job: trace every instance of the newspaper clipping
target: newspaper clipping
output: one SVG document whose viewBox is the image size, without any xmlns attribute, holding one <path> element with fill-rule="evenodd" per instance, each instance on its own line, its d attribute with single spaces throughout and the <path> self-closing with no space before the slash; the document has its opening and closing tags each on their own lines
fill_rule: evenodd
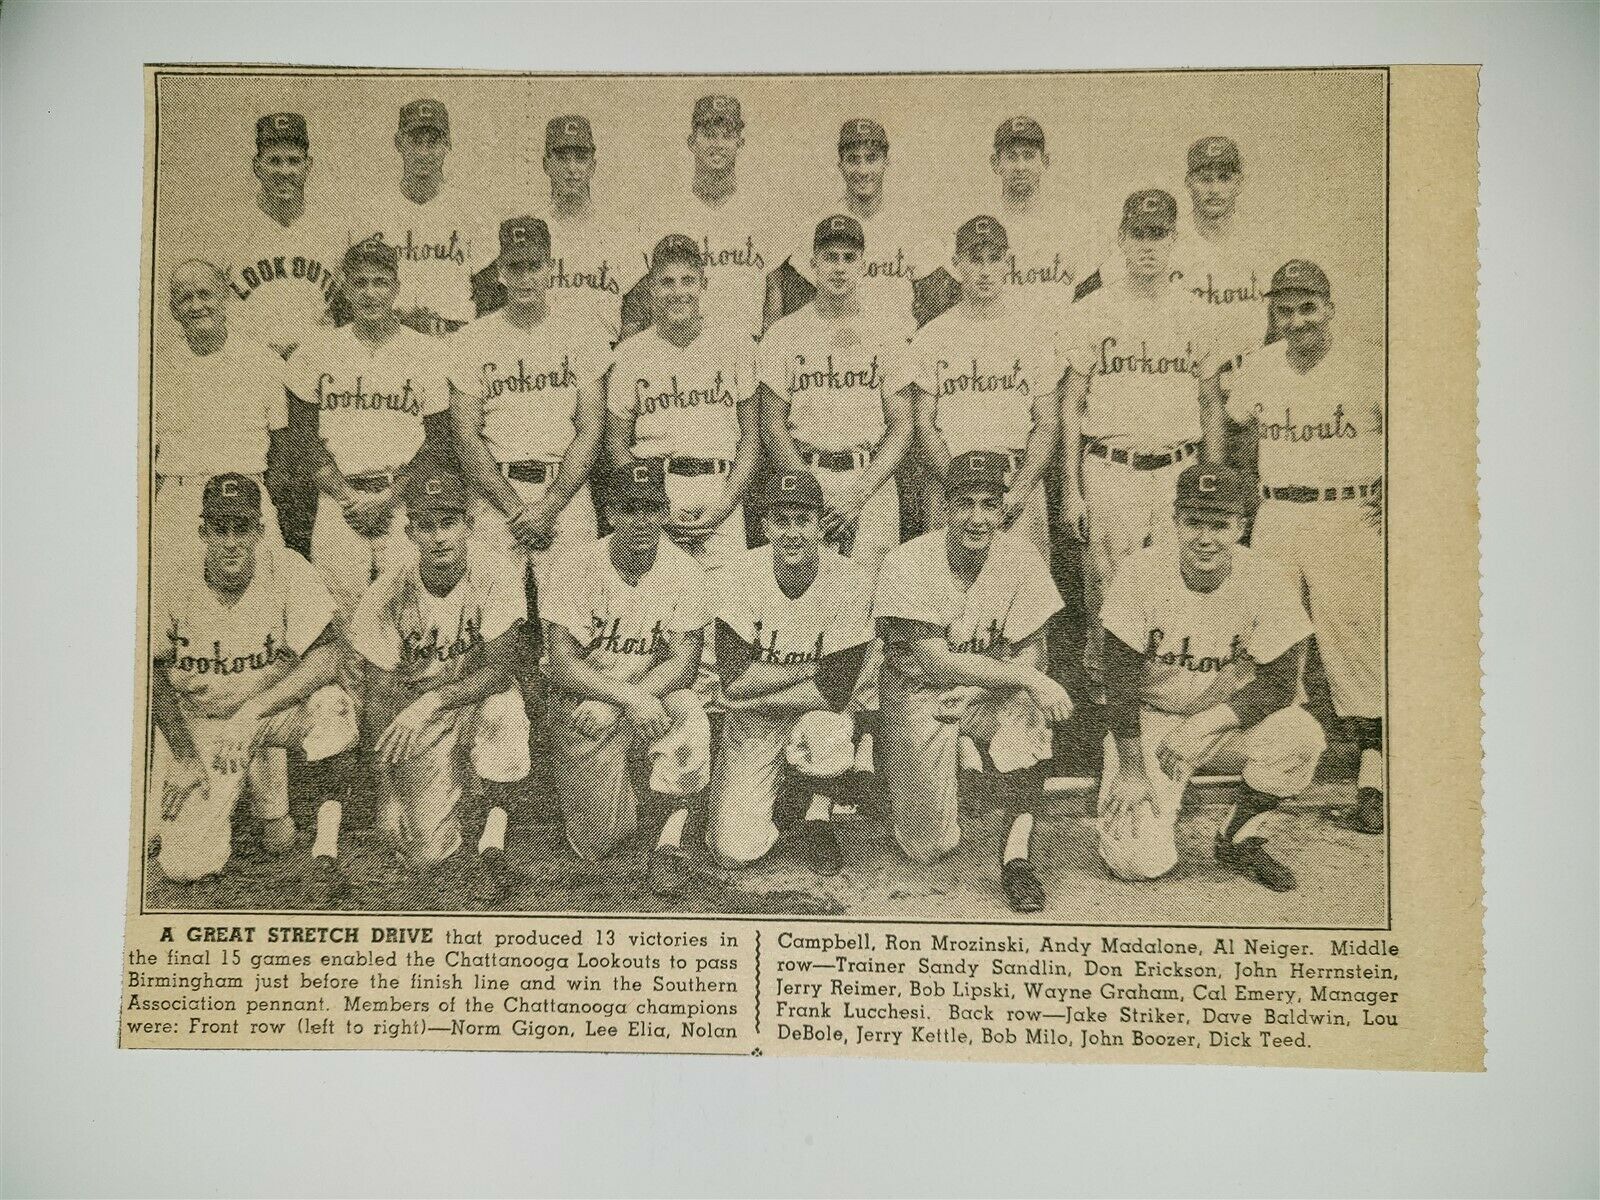
<svg viewBox="0 0 1600 1200">
<path fill-rule="evenodd" d="M 1483 1051 L 1475 414 L 1476 70 L 1420 67 L 923 75 L 579 76 L 306 67 L 149 66 L 138 450 L 140 579 L 128 905 L 118 1043 L 129 1048 L 543 1050 L 1481 1070 Z"/>
</svg>

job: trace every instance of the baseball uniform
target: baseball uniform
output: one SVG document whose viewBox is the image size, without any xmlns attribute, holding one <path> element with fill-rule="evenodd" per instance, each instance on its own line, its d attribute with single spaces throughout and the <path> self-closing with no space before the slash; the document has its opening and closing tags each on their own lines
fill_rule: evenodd
<svg viewBox="0 0 1600 1200">
<path fill-rule="evenodd" d="M 1171 281 L 1182 286 L 1212 309 L 1217 349 L 1223 360 L 1236 365 L 1245 355 L 1261 347 L 1266 337 L 1269 316 L 1266 295 L 1275 256 L 1265 248 L 1265 239 L 1253 231 L 1236 229 L 1223 239 L 1207 239 L 1195 231 L 1192 220 L 1180 227 L 1172 254 Z"/>
<path fill-rule="evenodd" d="M 426 204 L 416 204 L 397 189 L 369 199 L 348 221 L 346 246 L 376 237 L 397 249 L 400 264 L 400 288 L 394 305 L 401 314 L 415 308 L 427 308 L 448 322 L 464 323 L 476 314 L 471 277 L 493 257 L 494 238 L 479 215 L 480 204 L 449 182 Z"/>
<path fill-rule="evenodd" d="M 827 547 L 821 549 L 816 577 L 804 593 L 792 599 L 777 586 L 771 545 L 744 551 L 718 576 L 714 588 L 714 615 L 753 650 L 752 662 L 783 664 L 817 663 L 834 654 L 871 643 L 873 635 L 869 620 L 869 586 L 859 568 Z M 771 812 L 785 774 L 785 752 L 800 712 L 728 711 L 722 723 L 719 760 L 714 768 L 707 844 L 725 865 L 743 865 L 759 859 L 775 844 L 779 834 Z"/>
<path fill-rule="evenodd" d="M 915 329 L 913 310 L 915 281 L 924 278 L 948 259 L 937 239 L 920 231 L 918 223 L 902 211 L 882 208 L 871 217 L 857 216 L 842 198 L 831 211 L 851 215 L 862 228 L 866 248 L 863 253 L 865 270 L 860 289 L 862 306 L 874 323 L 904 339 Z M 809 240 L 789 255 L 785 262 L 813 291 L 816 286 L 812 246 Z"/>
<path fill-rule="evenodd" d="M 257 547 L 255 572 L 243 593 L 224 602 L 206 582 L 200 561 L 167 579 L 157 579 L 151 606 L 151 645 L 161 670 L 177 695 L 178 705 L 206 774 L 207 790 L 191 792 L 173 820 L 160 820 L 160 868 L 168 878 L 184 882 L 220 872 L 230 855 L 232 814 L 248 781 L 256 814 L 265 821 L 288 816 L 286 777 L 269 769 L 269 759 L 277 748 L 297 747 L 314 763 L 353 747 L 358 733 L 354 706 L 346 691 L 330 685 L 267 719 L 264 743 L 245 773 L 222 772 L 214 767 L 212 750 L 236 708 L 277 680 L 267 671 L 289 654 L 302 656 L 325 630 L 333 614 L 333 601 L 319 576 L 297 552 L 262 541 Z M 158 735 L 151 795 L 160 796 L 173 758 L 164 738 Z"/>
<path fill-rule="evenodd" d="M 589 666 L 614 679 L 636 684 L 667 654 L 667 636 L 703 632 L 708 622 L 706 577 L 694 559 L 664 538 L 659 542 L 654 563 L 633 586 L 621 577 L 611 561 L 608 537 L 564 553 L 552 565 L 541 601 L 543 623 L 569 631 Z M 569 844 L 582 859 L 599 860 L 632 835 L 637 826 L 637 799 L 633 773 L 649 750 L 613 705 L 614 721 L 596 737 L 580 734 L 572 727 L 573 712 L 582 704 L 598 704 L 552 687 L 547 713 L 551 733 L 555 784 L 562 803 Z M 676 732 L 704 721 L 703 707 L 696 693 L 683 689 L 661 698 Z M 689 794 L 705 789 L 705 778 L 684 787 Z M 702 761 L 709 757 L 709 746 L 701 747 Z"/>
<path fill-rule="evenodd" d="M 652 224 L 655 231 L 685 234 L 697 244 L 703 257 L 706 287 L 700 307 L 708 325 L 734 329 L 747 338 L 759 337 L 763 329 L 767 276 L 779 261 L 778 241 L 772 232 L 770 216 L 775 206 L 741 188 L 719 206 L 710 206 L 687 188 L 664 203 L 664 210 Z M 648 251 L 654 240 L 640 243 L 642 275 L 649 274 Z"/>
<path fill-rule="evenodd" d="M 554 250 L 552 264 L 554 293 L 582 303 L 598 322 L 612 345 L 620 338 L 622 292 L 628 285 L 622 279 L 632 271 L 637 260 L 634 237 L 626 232 L 623 222 L 595 212 L 582 217 L 560 217 L 553 208 L 544 217 L 551 231 Z"/>
<path fill-rule="evenodd" d="M 878 750 L 896 838 L 908 857 L 923 863 L 954 850 L 961 836 L 958 815 L 958 741 L 963 734 L 982 746 L 991 743 L 1004 725 L 1030 732 L 1040 740 L 1036 761 L 1049 757 L 1050 728 L 1028 693 L 990 694 L 970 704 L 958 722 L 939 720 L 941 687 L 923 677 L 906 645 L 885 637 L 885 660 L 880 675 L 882 725 Z M 891 551 L 885 560 L 874 596 L 871 615 L 884 637 L 883 619 L 892 618 L 928 627 L 930 637 L 942 634 L 950 650 L 1001 659 L 1011 657 L 1015 647 L 1042 632 L 1062 604 L 1044 561 L 1027 538 L 997 531 L 977 578 L 967 589 L 950 569 L 946 533 L 935 529 Z"/>
<path fill-rule="evenodd" d="M 393 567 L 380 576 L 362 599 L 351 624 L 350 643 L 366 662 L 396 676 L 399 687 L 392 693 L 368 694 L 365 716 L 372 745 L 404 706 L 425 692 L 458 680 L 469 668 L 473 652 L 500 637 L 527 616 L 522 581 L 500 561 L 469 553 L 465 572 L 448 595 L 436 596 L 425 587 L 415 560 Z M 375 762 L 380 795 L 379 824 L 415 862 L 432 865 L 450 857 L 462 844 L 458 808 L 464 781 L 459 755 L 463 750 L 478 780 L 512 784 L 529 772 L 529 726 L 519 687 L 514 683 L 474 705 L 439 712 L 418 738 L 410 758 L 398 763 Z"/>
</svg>

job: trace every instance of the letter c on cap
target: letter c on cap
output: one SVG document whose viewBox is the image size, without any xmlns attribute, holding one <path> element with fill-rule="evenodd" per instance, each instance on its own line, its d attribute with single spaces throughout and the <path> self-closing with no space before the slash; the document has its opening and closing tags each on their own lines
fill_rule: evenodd
<svg viewBox="0 0 1600 1200">
<path fill-rule="evenodd" d="M 235 497 L 239 494 L 239 490 L 237 482 L 233 480 L 226 480 L 221 483 L 220 492 L 223 497 Z"/>
<path fill-rule="evenodd" d="M 426 495 L 433 496 L 437 496 L 442 495 L 444 489 L 442 480 L 435 478 L 427 481 L 424 489 Z"/>
<path fill-rule="evenodd" d="M 417 106 L 417 115 L 420 117 L 432 117 L 432 106 L 426 103 L 422 103 Z"/>
<path fill-rule="evenodd" d="M 780 480 L 780 490 L 784 492 L 790 492 L 796 489 L 798 482 L 798 477 L 794 475 L 785 475 Z"/>
<path fill-rule="evenodd" d="M 1300 277 L 1302 273 L 1302 265 L 1298 262 L 1291 262 L 1284 268 L 1284 273 L 1287 278 L 1296 279 Z"/>
<path fill-rule="evenodd" d="M 978 454 L 974 454 L 969 457 L 969 470 L 976 471 L 981 471 L 984 466 L 984 459 Z"/>
<path fill-rule="evenodd" d="M 1219 157 L 1224 153 L 1225 145 L 1221 139 L 1214 139 L 1206 146 L 1206 154 L 1211 158 Z"/>
<path fill-rule="evenodd" d="M 279 115 L 273 118 L 274 127 L 279 131 L 288 130 L 290 122 L 286 115 Z"/>
<path fill-rule="evenodd" d="M 842 232 L 846 230 L 845 218 L 841 217 L 834 217 L 830 223 L 830 229 L 834 232 Z"/>
<path fill-rule="evenodd" d="M 726 110 L 728 102 L 726 97 L 722 96 L 714 96 L 711 101 L 711 105 L 714 111 L 720 112 Z"/>
<path fill-rule="evenodd" d="M 1214 493 L 1216 490 L 1217 476 L 1207 473 L 1199 476 L 1197 482 L 1197 489 L 1203 493 Z"/>
<path fill-rule="evenodd" d="M 642 464 L 637 464 L 633 469 L 633 482 L 642 484 L 650 482 L 650 472 L 648 467 Z"/>
<path fill-rule="evenodd" d="M 985 218 L 979 218 L 974 224 L 974 234 L 985 235 L 990 231 L 990 222 Z"/>
<path fill-rule="evenodd" d="M 1148 212 L 1154 212 L 1159 210 L 1161 206 L 1159 198 L 1154 195 L 1147 195 L 1143 200 L 1141 204 L 1142 210 Z"/>
<path fill-rule="evenodd" d="M 574 121 L 568 121 L 565 125 L 565 131 L 568 136 L 579 136 L 581 132 L 578 122 Z"/>
<path fill-rule="evenodd" d="M 1011 125 L 1014 132 L 1020 132 L 1026 129 L 1030 122 L 1026 117 L 1016 117 L 1012 119 Z"/>
<path fill-rule="evenodd" d="M 511 239 L 513 243 L 521 243 L 527 241 L 527 231 L 525 227 L 517 226 L 511 230 Z"/>
<path fill-rule="evenodd" d="M 856 132 L 858 136 L 867 136 L 872 132 L 870 122 L 863 120 L 856 121 Z"/>
</svg>

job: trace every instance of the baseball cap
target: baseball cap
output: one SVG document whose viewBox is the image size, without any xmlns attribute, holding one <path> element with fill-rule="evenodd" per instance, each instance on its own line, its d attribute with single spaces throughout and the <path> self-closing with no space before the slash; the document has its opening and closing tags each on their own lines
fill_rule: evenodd
<svg viewBox="0 0 1600 1200">
<path fill-rule="evenodd" d="M 611 502 L 621 504 L 641 502 L 657 506 L 665 505 L 668 501 L 664 480 L 663 465 L 661 459 L 652 458 L 635 461 L 619 467 L 612 473 L 607 488 L 607 497 Z"/>
<path fill-rule="evenodd" d="M 416 129 L 433 129 L 445 135 L 449 135 L 449 118 L 447 109 L 443 103 L 433 99 L 417 99 L 400 108 L 399 121 L 399 129 L 404 132 Z"/>
<path fill-rule="evenodd" d="M 1293 259 L 1281 266 L 1273 275 L 1268 295 L 1291 291 L 1305 291 L 1331 298 L 1331 287 L 1323 270 L 1316 264 L 1306 260 Z"/>
<path fill-rule="evenodd" d="M 587 118 L 577 115 L 567 115 L 554 118 L 547 122 L 545 140 L 545 150 L 547 154 L 562 148 L 582 148 L 592 151 L 596 148 L 590 124 Z"/>
<path fill-rule="evenodd" d="M 1217 136 L 1199 139 L 1189 149 L 1187 155 L 1187 169 L 1189 173 L 1205 169 L 1224 169 L 1236 173 L 1240 171 L 1242 165 L 1238 145 L 1230 138 Z"/>
<path fill-rule="evenodd" d="M 456 472 L 436 469 L 426 469 L 415 473 L 407 480 L 403 499 L 409 513 L 432 512 L 452 512 L 465 513 L 468 509 L 468 496 L 465 483 Z"/>
<path fill-rule="evenodd" d="M 1177 479 L 1175 508 L 1184 511 L 1242 516 L 1250 512 L 1251 490 L 1240 473 L 1224 464 L 1214 466 L 1194 464 L 1186 468 Z"/>
<path fill-rule="evenodd" d="M 994 138 L 994 147 L 997 152 L 1014 142 L 1028 142 L 1036 144 L 1042 148 L 1045 144 L 1045 135 L 1039 123 L 1031 117 L 1023 116 L 1016 116 L 1003 121 L 997 128 Z"/>
<path fill-rule="evenodd" d="M 1170 193 L 1159 189 L 1146 189 L 1131 194 L 1125 202 L 1121 226 L 1124 231 L 1140 229 L 1156 229 L 1167 233 L 1176 227 L 1177 216 L 1177 203 Z"/>
<path fill-rule="evenodd" d="M 398 273 L 398 253 L 396 248 L 383 241 L 381 237 L 370 237 L 362 240 L 350 246 L 343 257 L 343 268 L 347 271 L 359 263 L 364 263 L 378 265 Z"/>
<path fill-rule="evenodd" d="M 293 143 L 309 151 L 308 129 L 304 116 L 297 113 L 275 113 L 262 116 L 256 123 L 255 141 L 258 152 L 268 145 L 278 143 Z"/>
<path fill-rule="evenodd" d="M 259 484 L 249 477 L 234 473 L 227 473 L 210 478 L 205 485 L 202 495 L 200 514 L 203 520 L 228 517 L 237 517 L 260 521 L 262 510 Z"/>
<path fill-rule="evenodd" d="M 952 459 L 946 494 L 951 495 L 972 490 L 984 490 L 1004 494 L 1008 489 L 1006 473 L 1010 465 L 1009 457 L 998 452 L 973 450 L 961 453 Z"/>
<path fill-rule="evenodd" d="M 864 232 L 859 222 L 847 215 L 834 215 L 826 218 L 816 226 L 813 243 L 814 251 L 821 250 L 826 244 L 843 244 L 853 246 L 859 250 L 865 250 Z"/>
<path fill-rule="evenodd" d="M 714 94 L 701 97 L 694 105 L 691 124 L 695 127 L 705 124 L 720 122 L 726 122 L 738 129 L 742 129 L 744 124 L 740 104 L 736 97 Z"/>
<path fill-rule="evenodd" d="M 784 472 L 769 476 L 764 489 L 763 498 L 768 510 L 781 506 L 804 507 L 820 511 L 824 508 L 824 499 L 820 485 L 814 476 L 806 472 Z"/>
<path fill-rule="evenodd" d="M 527 216 L 521 216 L 508 219 L 502 222 L 499 229 L 500 262 L 536 261 L 549 262 L 551 254 L 551 236 L 547 225 L 543 220 Z"/>
<path fill-rule="evenodd" d="M 958 228 L 955 237 L 955 253 L 959 258 L 982 246 L 992 246 L 1003 251 L 1010 247 L 1006 228 L 996 219 L 989 216 L 978 216 L 970 219 Z"/>
<path fill-rule="evenodd" d="M 876 121 L 869 118 L 855 118 L 844 123 L 839 134 L 838 148 L 842 152 L 851 146 L 865 144 L 876 144 L 888 149 L 888 140 L 884 128 Z"/>
<path fill-rule="evenodd" d="M 650 266 L 652 271 L 664 263 L 670 261 L 688 262 L 699 269 L 704 270 L 704 260 L 701 248 L 694 240 L 683 234 L 669 234 L 658 242 L 651 253 Z"/>
</svg>

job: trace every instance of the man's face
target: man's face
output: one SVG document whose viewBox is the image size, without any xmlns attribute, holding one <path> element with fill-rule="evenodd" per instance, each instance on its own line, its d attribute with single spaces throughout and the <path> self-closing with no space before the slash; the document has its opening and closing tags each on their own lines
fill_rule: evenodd
<svg viewBox="0 0 1600 1200">
<path fill-rule="evenodd" d="M 1174 238 L 1173 231 L 1154 227 L 1136 227 L 1123 230 L 1119 236 L 1119 241 L 1124 253 L 1127 272 L 1131 276 L 1146 279 L 1167 276 Z"/>
<path fill-rule="evenodd" d="M 406 531 L 418 550 L 420 564 L 432 569 L 445 570 L 454 568 L 463 563 L 466 556 L 468 538 L 472 528 L 470 518 L 463 512 L 452 510 L 428 510 L 412 513 L 409 518 Z"/>
<path fill-rule="evenodd" d="M 430 128 L 414 128 L 396 133 L 395 145 L 402 158 L 404 173 L 413 178 L 425 178 L 441 171 L 451 146 L 449 136 L 441 131 Z"/>
<path fill-rule="evenodd" d="M 858 201 L 869 202 L 881 194 L 889 156 L 885 147 L 872 143 L 863 143 L 848 146 L 840 153 L 840 169 L 849 195 Z"/>
<path fill-rule="evenodd" d="M 1225 567 L 1231 562 L 1232 552 L 1243 532 L 1241 516 L 1177 509 L 1174 518 L 1179 540 L 1182 563 L 1188 570 L 1207 575 Z"/>
<path fill-rule="evenodd" d="M 992 155 L 991 166 L 999 177 L 1007 194 L 1019 199 L 1031 196 L 1037 192 L 1049 160 L 1042 146 L 1032 142 L 1014 141 Z"/>
<path fill-rule="evenodd" d="M 279 142 L 269 144 L 258 151 L 253 161 L 253 171 L 267 196 L 280 203 L 292 204 L 302 201 L 312 161 L 305 149 L 296 143 Z"/>
<path fill-rule="evenodd" d="M 698 318 L 700 299 L 706 285 L 705 276 L 700 269 L 687 262 L 669 260 L 658 265 L 651 274 L 652 290 L 657 318 L 669 324 L 686 324 Z"/>
<path fill-rule="evenodd" d="M 1007 250 L 995 244 L 980 244 L 957 256 L 953 262 L 956 274 L 962 285 L 964 294 L 986 300 L 993 299 L 999 294 L 1004 278 Z"/>
<path fill-rule="evenodd" d="M 730 122 L 717 120 L 704 122 L 695 126 L 688 139 L 688 145 L 695 159 L 698 170 L 716 174 L 732 171 L 736 165 L 738 153 L 744 143 L 741 130 Z"/>
<path fill-rule="evenodd" d="M 838 243 L 826 244 L 814 253 L 812 260 L 818 290 L 836 298 L 848 295 L 857 288 L 864 272 L 865 266 L 861 251 L 852 245 Z"/>
<path fill-rule="evenodd" d="M 948 495 L 946 502 L 946 518 L 948 527 L 958 533 L 962 545 L 971 552 L 982 552 L 988 549 L 1003 520 L 1004 514 L 1004 497 L 999 493 L 985 489 L 973 489 Z"/>
<path fill-rule="evenodd" d="M 658 544 L 664 523 L 668 515 L 668 506 L 641 499 L 610 500 L 606 506 L 606 515 L 614 530 L 613 536 L 621 539 L 626 547 L 636 553 L 646 554 L 654 551 Z"/>
<path fill-rule="evenodd" d="M 520 259 L 511 261 L 503 261 L 498 264 L 498 272 L 510 302 L 523 305 L 539 303 L 553 283 L 552 263 L 541 259 L 529 260 Z"/>
<path fill-rule="evenodd" d="M 344 291 L 357 317 L 370 320 L 379 318 L 392 311 L 398 288 L 398 280 L 395 272 L 374 263 L 357 262 L 345 274 Z"/>
<path fill-rule="evenodd" d="M 227 285 L 218 272 L 204 264 L 194 263 L 182 266 L 173 275 L 169 295 L 172 314 L 188 335 L 208 335 L 223 331 L 226 326 Z"/>
<path fill-rule="evenodd" d="M 1188 173 L 1186 181 L 1195 213 L 1211 219 L 1223 219 L 1233 214 L 1242 185 L 1242 174 L 1227 168 L 1207 167 Z"/>
<path fill-rule="evenodd" d="M 253 573 L 257 546 L 264 531 L 260 521 L 240 516 L 216 516 L 203 519 L 200 528 L 200 535 L 205 546 L 206 573 L 213 582 L 227 584 L 248 579 Z"/>
<path fill-rule="evenodd" d="M 819 516 L 815 510 L 805 506 L 781 505 L 772 507 L 764 518 L 764 526 L 769 542 L 773 545 L 775 561 L 791 568 L 814 565 L 818 560 L 821 536 Z"/>
<path fill-rule="evenodd" d="M 1306 346 L 1314 343 L 1322 338 L 1334 313 L 1334 306 L 1331 299 L 1309 291 L 1285 291 L 1271 296 L 1272 323 L 1292 346 Z"/>
<path fill-rule="evenodd" d="M 587 195 L 596 167 L 596 157 L 593 151 L 584 147 L 560 147 L 546 154 L 543 161 L 544 169 L 550 181 L 553 195 L 570 199 L 579 199 Z"/>
</svg>

